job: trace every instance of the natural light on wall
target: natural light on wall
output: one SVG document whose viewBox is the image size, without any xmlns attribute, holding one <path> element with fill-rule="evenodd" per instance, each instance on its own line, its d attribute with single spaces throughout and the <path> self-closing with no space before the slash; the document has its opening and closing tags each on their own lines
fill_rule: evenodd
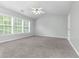
<svg viewBox="0 0 79 59">
<path fill-rule="evenodd" d="M 30 31 L 30 20 L 23 19 L 16 17 L 4 16 L 0 16 L 0 34 L 11 34 L 24 33 L 29 33 Z"/>
</svg>

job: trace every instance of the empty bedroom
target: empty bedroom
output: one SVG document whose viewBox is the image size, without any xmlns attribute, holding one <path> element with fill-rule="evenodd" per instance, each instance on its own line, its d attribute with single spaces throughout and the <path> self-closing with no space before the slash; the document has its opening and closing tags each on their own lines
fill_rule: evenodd
<svg viewBox="0 0 79 59">
<path fill-rule="evenodd" d="M 79 33 L 78 29 L 79 9 L 79 1 L 0 1 L 0 58 L 78 58 L 79 56 L 79 36 L 78 38 Z"/>
</svg>

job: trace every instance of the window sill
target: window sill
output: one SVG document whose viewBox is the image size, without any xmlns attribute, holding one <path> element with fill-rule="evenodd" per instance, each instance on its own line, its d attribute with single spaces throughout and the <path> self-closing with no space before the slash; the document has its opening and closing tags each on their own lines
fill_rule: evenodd
<svg viewBox="0 0 79 59">
<path fill-rule="evenodd" d="M 0 36 L 8 36 L 15 35 L 26 34 L 30 34 L 30 32 L 26 33 L 20 33 L 8 34 L 1 34 Z"/>
</svg>

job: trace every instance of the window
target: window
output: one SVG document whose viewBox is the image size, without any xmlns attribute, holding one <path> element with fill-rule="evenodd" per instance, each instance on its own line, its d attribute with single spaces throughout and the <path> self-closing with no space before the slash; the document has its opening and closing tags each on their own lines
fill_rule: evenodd
<svg viewBox="0 0 79 59">
<path fill-rule="evenodd" d="M 22 19 L 18 18 L 15 18 L 14 20 L 13 31 L 15 33 L 22 33 Z"/>
<path fill-rule="evenodd" d="M 26 33 L 30 32 L 30 27 L 29 24 L 30 26 L 30 21 L 28 20 L 23 19 L 16 17 L 4 16 L 0 16 L 0 34 L 10 34 L 15 33 L 13 34 L 22 33 Z"/>
<path fill-rule="evenodd" d="M 9 33 L 7 34 L 11 33 L 11 17 L 5 16 L 0 16 L 0 33 L 4 33 L 2 34 Z"/>
<path fill-rule="evenodd" d="M 3 18 L 4 17 L 0 16 L 0 33 L 3 33 Z"/>
<path fill-rule="evenodd" d="M 29 27 L 30 23 L 29 25 L 29 20 L 24 20 L 24 32 L 29 32 L 30 28 Z"/>
</svg>

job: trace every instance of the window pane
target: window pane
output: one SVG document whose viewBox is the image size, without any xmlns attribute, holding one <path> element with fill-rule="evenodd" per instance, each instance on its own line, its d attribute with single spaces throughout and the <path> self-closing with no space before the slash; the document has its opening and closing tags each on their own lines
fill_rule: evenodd
<svg viewBox="0 0 79 59">
<path fill-rule="evenodd" d="M 3 16 L 0 16 L 0 23 L 2 26 L 3 22 Z"/>
<path fill-rule="evenodd" d="M 3 33 L 6 34 L 10 34 L 11 32 L 11 17 L 7 16 L 3 16 Z"/>
<path fill-rule="evenodd" d="M 15 18 L 14 21 L 14 33 L 21 33 L 22 31 L 22 19 L 18 18 Z"/>
<path fill-rule="evenodd" d="M 3 16 L 0 16 L 0 32 L 2 35 L 3 31 Z"/>
<path fill-rule="evenodd" d="M 3 31 L 3 27 L 4 26 L 0 25 L 0 32 L 2 35 Z"/>
<path fill-rule="evenodd" d="M 3 18 L 3 23 L 6 25 L 11 25 L 11 17 L 5 16 Z"/>
<path fill-rule="evenodd" d="M 29 30 L 29 20 L 24 20 L 24 32 L 27 32 L 25 33 L 29 32 L 30 28 Z"/>
</svg>

